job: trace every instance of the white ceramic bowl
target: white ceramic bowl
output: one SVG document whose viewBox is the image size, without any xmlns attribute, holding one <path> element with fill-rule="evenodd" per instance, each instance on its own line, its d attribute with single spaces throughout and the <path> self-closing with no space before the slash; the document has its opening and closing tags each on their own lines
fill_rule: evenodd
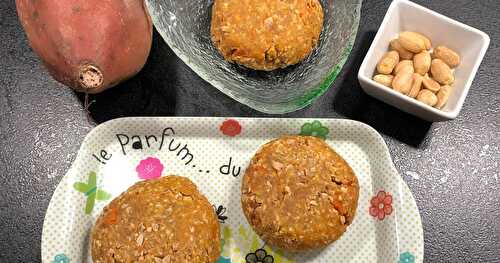
<svg viewBox="0 0 500 263">
<path fill-rule="evenodd" d="M 489 45 L 490 39 L 488 35 L 481 31 L 446 17 L 433 11 L 406 0 L 395 0 L 389 8 L 377 34 L 358 72 L 358 78 L 363 89 L 366 93 L 398 108 L 428 121 L 442 121 L 454 119 L 458 116 L 476 73 Z M 392 39 L 397 38 L 398 34 L 404 31 L 413 31 L 423 33 L 432 40 L 433 47 L 440 45 L 445 45 L 459 53 L 461 57 L 461 63 L 455 70 L 455 82 L 452 86 L 453 90 L 448 102 L 443 109 L 436 109 L 384 86 L 372 80 L 379 60 L 388 51 L 389 43 Z"/>
</svg>

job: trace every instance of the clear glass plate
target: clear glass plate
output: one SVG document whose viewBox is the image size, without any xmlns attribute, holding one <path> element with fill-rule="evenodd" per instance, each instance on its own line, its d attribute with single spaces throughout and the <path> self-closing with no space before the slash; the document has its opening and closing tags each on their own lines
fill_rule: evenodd
<svg viewBox="0 0 500 263">
<path fill-rule="evenodd" d="M 295 111 L 310 104 L 327 90 L 336 78 L 351 51 L 358 29 L 362 0 L 320 0 L 325 14 L 324 28 L 318 46 L 306 60 L 299 64 L 283 69 L 270 72 L 261 72 L 248 69 L 226 62 L 213 45 L 210 34 L 211 10 L 213 0 L 146 0 L 149 11 L 156 28 L 173 51 L 192 69 L 202 78 L 230 97 L 261 112 L 279 114 Z"/>
</svg>

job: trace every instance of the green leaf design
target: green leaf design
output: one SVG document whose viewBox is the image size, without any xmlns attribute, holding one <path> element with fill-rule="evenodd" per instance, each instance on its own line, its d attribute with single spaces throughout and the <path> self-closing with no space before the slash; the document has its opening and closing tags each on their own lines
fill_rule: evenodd
<svg viewBox="0 0 500 263">
<path fill-rule="evenodd" d="M 329 129 L 326 127 L 322 125 L 320 121 L 314 121 L 311 123 L 306 123 L 301 127 L 301 131 L 299 135 L 306 136 L 314 136 L 322 139 L 326 139 L 328 134 L 329 134 Z"/>
<path fill-rule="evenodd" d="M 261 247 L 258 237 L 257 239 L 257 235 L 253 235 L 253 239 L 252 237 L 253 240 L 251 246 L 251 251 L 254 251 L 260 248 Z"/>
<path fill-rule="evenodd" d="M 94 187 L 97 185 L 97 176 L 95 172 L 91 171 L 89 174 L 88 183 L 89 186 Z"/>
<path fill-rule="evenodd" d="M 98 189 L 96 192 L 96 199 L 100 201 L 104 201 L 109 199 L 111 198 L 111 194 L 108 193 L 103 190 Z"/>
<path fill-rule="evenodd" d="M 229 227 L 225 226 L 223 232 L 224 239 L 227 240 L 231 238 L 232 236 L 231 229 Z"/>
<path fill-rule="evenodd" d="M 85 208 L 85 214 L 91 214 L 92 211 L 94 207 L 96 198 L 96 194 L 95 193 L 91 193 L 93 194 L 88 195 Z"/>
<path fill-rule="evenodd" d="M 240 224 L 239 231 L 240 235 L 245 239 L 248 239 L 248 235 L 246 229 L 242 226 Z"/>
<path fill-rule="evenodd" d="M 76 190 L 82 193 L 86 193 L 93 187 L 91 187 L 88 185 L 84 183 L 80 182 L 76 182 L 73 186 Z"/>
<path fill-rule="evenodd" d="M 75 190 L 84 194 L 87 198 L 87 199 L 84 211 L 85 211 L 85 214 L 91 214 L 92 211 L 95 205 L 96 200 L 100 201 L 104 201 L 110 199 L 112 195 L 101 189 L 98 189 L 97 184 L 97 176 L 95 172 L 91 171 L 88 175 L 88 179 L 87 183 L 80 182 L 76 182 L 73 186 Z"/>
<path fill-rule="evenodd" d="M 310 123 L 306 123 L 302 126 L 300 135 L 310 135 L 312 132 L 312 125 Z"/>
<path fill-rule="evenodd" d="M 221 253 L 224 251 L 225 239 L 221 239 L 220 242 L 220 249 Z"/>
</svg>

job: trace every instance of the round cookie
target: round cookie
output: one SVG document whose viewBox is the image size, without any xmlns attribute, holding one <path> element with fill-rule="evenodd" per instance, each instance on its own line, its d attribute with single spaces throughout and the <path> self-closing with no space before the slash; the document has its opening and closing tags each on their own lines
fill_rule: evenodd
<svg viewBox="0 0 500 263">
<path fill-rule="evenodd" d="M 119 262 L 216 262 L 220 254 L 219 222 L 211 205 L 205 197 L 198 191 L 196 186 L 187 178 L 176 176 L 168 176 L 155 180 L 138 182 L 111 202 L 104 210 L 97 220 L 91 235 L 91 246 L 93 263 Z"/>
<path fill-rule="evenodd" d="M 322 7 L 319 0 L 215 0 L 212 11 L 211 31 L 212 41 L 227 61 L 234 62 L 252 69 L 269 71 L 298 63 L 306 58 L 316 46 L 322 30 L 324 16 Z"/>
<path fill-rule="evenodd" d="M 241 200 L 244 213 L 248 221 L 253 228 L 266 243 L 290 251 L 298 251 L 321 248 L 337 240 L 346 230 L 353 220 L 357 206 L 359 191 L 359 187 L 357 178 L 348 164 L 322 140 L 315 137 L 303 136 L 286 136 L 266 144 L 256 153 L 246 171 L 243 179 Z"/>
</svg>

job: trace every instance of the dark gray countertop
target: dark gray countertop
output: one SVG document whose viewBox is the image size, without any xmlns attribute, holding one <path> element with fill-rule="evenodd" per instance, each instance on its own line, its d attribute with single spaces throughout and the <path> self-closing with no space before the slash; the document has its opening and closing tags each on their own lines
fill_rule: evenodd
<svg viewBox="0 0 500 263">
<path fill-rule="evenodd" d="M 500 0 L 467 0 L 415 1 L 434 10 L 484 31 L 492 37 L 490 47 L 475 79 L 461 114 L 455 121 L 430 124 L 402 112 L 370 97 L 362 92 L 356 78 L 358 68 L 390 3 L 386 0 L 364 0 L 359 33 L 352 54 L 339 77 L 331 89 L 310 107 L 283 117 L 318 117 L 355 119 L 371 125 L 382 134 L 388 145 L 396 166 L 415 196 L 423 220 L 425 244 L 425 262 L 500 262 L 500 89 L 498 84 L 500 71 L 500 31 L 499 22 Z M 0 1 L 0 146 L 0 262 L 40 262 L 40 242 L 44 215 L 54 189 L 73 161 L 84 137 L 96 124 L 88 120 L 82 104 L 82 96 L 76 94 L 51 79 L 29 47 L 16 15 L 14 1 Z M 97 123 L 124 116 L 264 116 L 233 101 L 202 80 L 177 58 L 155 33 L 154 46 L 146 67 L 137 77 L 105 93 L 92 97 L 91 115 Z"/>
</svg>

